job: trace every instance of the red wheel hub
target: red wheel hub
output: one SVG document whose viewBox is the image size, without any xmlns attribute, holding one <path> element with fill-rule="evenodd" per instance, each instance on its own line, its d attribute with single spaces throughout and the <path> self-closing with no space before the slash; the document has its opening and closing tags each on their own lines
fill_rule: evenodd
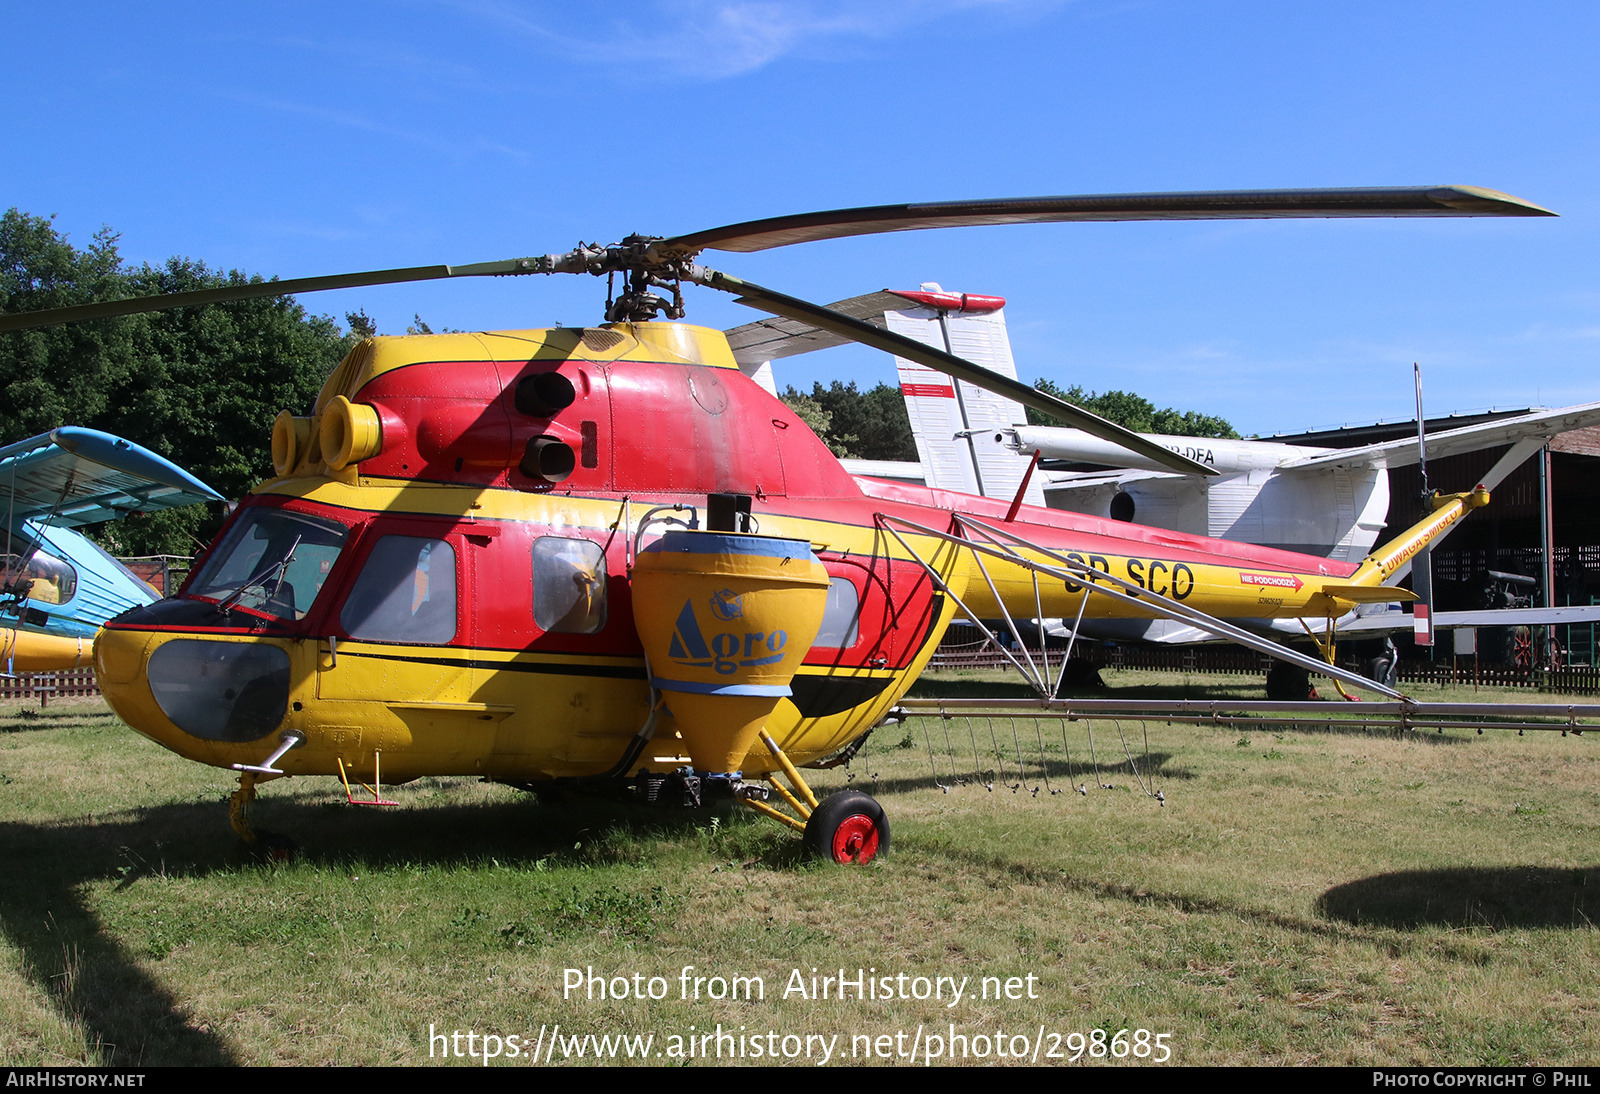
<svg viewBox="0 0 1600 1094">
<path fill-rule="evenodd" d="M 833 834 L 832 843 L 832 852 L 834 860 L 839 863 L 868 863 L 875 857 L 879 846 L 879 832 L 875 823 L 868 815 L 856 814 L 844 819 Z"/>
</svg>

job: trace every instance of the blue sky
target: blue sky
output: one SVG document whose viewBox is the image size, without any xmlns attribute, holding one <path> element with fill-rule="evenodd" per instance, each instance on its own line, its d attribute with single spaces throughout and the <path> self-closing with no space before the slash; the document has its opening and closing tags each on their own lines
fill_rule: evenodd
<svg viewBox="0 0 1600 1094">
<path fill-rule="evenodd" d="M 186 255 L 220 267 L 284 277 L 547 253 L 640 231 L 667 235 L 757 217 L 864 204 L 1001 196 L 1281 186 L 1473 184 L 1507 191 L 1560 212 L 1562 219 L 1050 225 L 896 234 L 741 255 L 707 255 L 716 267 L 817 302 L 934 279 L 949 288 L 1003 295 L 1022 378 L 1137 391 L 1160 404 L 1224 415 L 1249 434 L 1409 416 L 1412 360 L 1422 362 L 1430 412 L 1600 400 L 1600 155 L 1600 4 L 1299 4 L 1181 0 L 934 0 L 868 3 L 687 1 L 611 5 L 474 0 L 142 5 L 62 2 L 7 10 L 0 204 L 48 216 L 78 244 L 109 224 L 134 262 Z M 338 316 L 360 307 L 397 333 L 418 313 L 433 326 L 490 329 L 599 322 L 604 284 L 568 277 L 400 286 L 303 296 L 309 309 Z M 893 380 L 887 357 L 849 348 L 785 363 L 779 382 Z M 689 320 L 726 328 L 755 316 L 717 293 L 693 290 Z"/>
</svg>

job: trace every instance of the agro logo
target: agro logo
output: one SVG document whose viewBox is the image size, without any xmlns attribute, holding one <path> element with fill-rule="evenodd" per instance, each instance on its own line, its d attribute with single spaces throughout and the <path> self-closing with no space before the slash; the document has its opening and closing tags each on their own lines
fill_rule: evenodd
<svg viewBox="0 0 1600 1094">
<path fill-rule="evenodd" d="M 742 617 L 743 613 L 739 595 L 734 593 L 731 589 L 725 589 L 712 595 L 709 599 L 710 606 L 713 613 L 719 620 L 730 621 Z"/>
<path fill-rule="evenodd" d="M 713 633 L 708 642 L 699 624 L 690 601 L 686 600 L 676 621 L 669 647 L 669 656 L 674 662 L 691 667 L 710 667 L 720 674 L 732 674 L 738 669 L 774 664 L 780 661 L 787 638 L 785 631 L 739 633 L 724 631 Z M 713 613 L 728 621 L 743 615 L 738 599 L 726 590 L 709 598 Z"/>
</svg>

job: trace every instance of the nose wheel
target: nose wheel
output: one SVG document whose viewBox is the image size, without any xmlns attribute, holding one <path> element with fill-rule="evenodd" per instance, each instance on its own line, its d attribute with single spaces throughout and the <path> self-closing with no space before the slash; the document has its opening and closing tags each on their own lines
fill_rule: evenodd
<svg viewBox="0 0 1600 1094">
<path fill-rule="evenodd" d="M 818 856 L 840 864 L 866 864 L 889 849 L 890 831 L 886 816 L 880 804 L 868 794 L 855 790 L 841 790 L 822 800 L 806 822 L 803 840 L 808 849 Z"/>
<path fill-rule="evenodd" d="M 240 838 L 241 845 L 250 854 L 263 862 L 284 863 L 292 861 L 298 851 L 298 845 L 290 838 L 274 832 L 256 829 L 250 824 L 248 814 L 250 805 L 255 801 L 257 777 L 251 770 L 241 768 L 240 787 L 229 798 L 229 824 Z"/>
</svg>

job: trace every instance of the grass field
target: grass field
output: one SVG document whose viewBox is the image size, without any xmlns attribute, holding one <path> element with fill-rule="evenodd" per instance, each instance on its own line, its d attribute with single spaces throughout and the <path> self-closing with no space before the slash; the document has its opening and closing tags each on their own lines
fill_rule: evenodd
<svg viewBox="0 0 1600 1094">
<path fill-rule="evenodd" d="M 585 800 L 551 801 L 465 779 L 426 779 L 395 790 L 400 809 L 351 809 L 330 780 L 285 780 L 263 787 L 257 823 L 295 836 L 304 852 L 290 865 L 261 865 L 240 853 L 226 823 L 227 774 L 183 762 L 126 730 L 99 704 L 29 710 L 0 708 L 0 1061 L 9 1064 L 386 1064 L 456 1060 L 454 1050 L 540 1052 L 556 1063 L 594 1059 L 594 1036 L 651 1036 L 647 1062 L 706 1064 L 720 1023 L 723 1055 L 765 1064 L 770 1050 L 811 1062 L 903 1062 L 914 1047 L 989 1064 L 1040 1051 L 1037 1062 L 1116 1062 L 1080 1038 L 1095 1029 L 1150 1031 L 1124 1062 L 1146 1063 L 1160 1040 L 1179 1064 L 1592 1063 L 1599 1059 L 1600 743 L 1594 734 L 1389 735 L 1350 731 L 1227 732 L 1159 723 L 1126 727 L 1138 779 L 1113 729 L 1095 729 L 1100 779 L 1088 766 L 1084 726 L 1047 741 L 1047 772 L 1058 795 L 967 785 L 938 790 L 926 743 L 946 727 L 919 722 L 881 729 L 850 769 L 816 773 L 816 787 L 875 786 L 893 824 L 893 855 L 864 870 L 813 865 L 776 825 L 738 812 L 660 812 Z M 662 999 L 564 997 L 565 970 L 579 968 L 663 994 Z M 894 998 L 809 998 L 816 977 L 868 968 Z M 1119 694 L 1177 685 L 1172 674 L 1107 674 Z M 760 978 L 763 998 L 710 998 L 736 977 Z M 1258 685 L 1247 678 L 1192 678 L 1190 695 Z M 940 999 L 906 996 L 938 984 Z"/>
</svg>

